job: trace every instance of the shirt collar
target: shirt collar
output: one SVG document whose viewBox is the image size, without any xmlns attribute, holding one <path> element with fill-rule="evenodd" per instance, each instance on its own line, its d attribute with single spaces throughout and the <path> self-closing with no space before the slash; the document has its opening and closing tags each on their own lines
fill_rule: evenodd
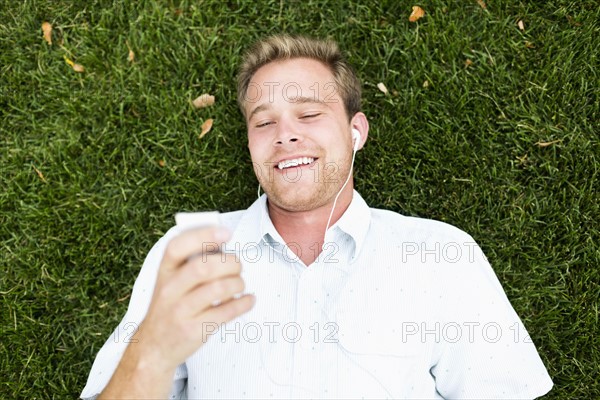
<svg viewBox="0 0 600 400">
<path fill-rule="evenodd" d="M 270 218 L 268 211 L 266 194 L 262 194 L 244 213 L 233 233 L 230 243 L 244 243 L 254 239 L 257 242 L 264 240 L 272 246 L 276 243 L 284 243 L 283 239 L 275 228 Z M 364 243 L 370 224 L 371 216 L 371 212 L 368 206 L 364 200 L 356 190 L 354 190 L 352 200 L 349 206 L 340 219 L 327 230 L 326 238 L 331 236 L 338 229 L 347 234 L 353 239 L 355 246 L 352 262 L 357 258 Z"/>
<path fill-rule="evenodd" d="M 342 231 L 350 236 L 354 240 L 355 246 L 354 253 L 352 257 L 352 262 L 357 258 L 360 253 L 370 226 L 371 217 L 371 213 L 370 209 L 364 200 L 356 190 L 354 190 L 352 200 L 349 206 L 340 219 L 333 226 L 329 228 L 328 232 L 337 227 Z"/>
<path fill-rule="evenodd" d="M 248 209 L 244 211 L 242 216 L 233 232 L 229 243 L 242 245 L 245 243 L 253 241 L 259 243 L 264 236 L 260 222 L 264 214 L 263 208 L 266 210 L 266 195 L 264 194 L 255 201 Z M 266 214 L 268 219 L 268 211 Z"/>
</svg>

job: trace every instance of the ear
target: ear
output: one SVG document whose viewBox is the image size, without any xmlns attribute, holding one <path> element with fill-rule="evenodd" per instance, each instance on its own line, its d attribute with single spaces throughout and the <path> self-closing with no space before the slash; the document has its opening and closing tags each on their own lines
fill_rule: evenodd
<svg viewBox="0 0 600 400">
<path fill-rule="evenodd" d="M 352 118 L 350 122 L 351 129 L 355 129 L 359 132 L 360 136 L 358 145 L 358 149 L 362 149 L 368 137 L 369 125 L 367 118 L 365 114 L 361 112 L 357 112 Z"/>
</svg>

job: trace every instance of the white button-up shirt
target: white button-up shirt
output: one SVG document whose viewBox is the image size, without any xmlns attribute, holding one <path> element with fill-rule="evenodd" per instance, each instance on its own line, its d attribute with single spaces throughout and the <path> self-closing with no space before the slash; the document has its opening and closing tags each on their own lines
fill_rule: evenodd
<svg viewBox="0 0 600 400">
<path fill-rule="evenodd" d="M 264 195 L 247 210 L 221 214 L 220 221 L 234 232 L 226 250 L 238 254 L 247 291 L 256 295 L 256 304 L 251 311 L 220 327 L 207 322 L 206 331 L 214 332 L 203 346 L 178 367 L 174 377 L 171 398 L 408 398 L 412 399 L 469 398 L 485 399 L 534 398 L 549 392 L 553 384 L 523 325 L 510 304 L 495 274 L 478 246 L 470 236 L 456 228 L 442 222 L 403 216 L 393 212 L 369 208 L 358 193 L 354 192 L 353 200 L 341 219 L 328 230 L 322 252 L 308 269 L 291 249 L 294 243 L 285 244 L 270 220 Z M 97 355 L 82 397 L 94 397 L 106 386 L 135 330 L 147 312 L 163 252 L 168 241 L 181 231 L 175 226 L 151 250 L 136 281 L 128 310 L 122 321 Z"/>
</svg>

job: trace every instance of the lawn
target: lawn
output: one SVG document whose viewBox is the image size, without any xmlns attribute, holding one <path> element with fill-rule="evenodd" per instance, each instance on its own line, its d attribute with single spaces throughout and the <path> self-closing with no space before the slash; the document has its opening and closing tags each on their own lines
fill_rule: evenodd
<svg viewBox="0 0 600 400">
<path fill-rule="evenodd" d="M 489 0 L 486 9 L 476 0 L 420 2 L 426 16 L 415 22 L 408 22 L 413 2 L 398 0 L 360 2 L 301 0 L 273 1 L 84 1 L 0 0 L 0 399 L 59 399 L 76 397 L 82 389 L 95 354 L 126 310 L 129 294 L 144 257 L 154 242 L 174 223 L 173 213 L 183 210 L 235 210 L 249 206 L 256 197 L 257 186 L 246 147 L 245 126 L 235 102 L 235 73 L 241 54 L 255 39 L 275 32 L 303 33 L 337 40 L 363 81 L 363 108 L 371 123 L 370 139 L 356 158 L 356 187 L 371 206 L 448 222 L 470 233 L 483 248 L 556 384 L 545 399 L 600 398 L 600 337 L 598 318 L 600 295 L 599 100 L 600 8 L 596 0 L 531 2 Z M 204 92 L 216 96 L 212 107 L 194 109 L 191 101 Z M 44 40 L 42 22 L 52 24 L 51 45 Z M 202 123 L 214 119 L 212 130 L 199 139 Z M 377 83 L 385 83 L 387 94 L 380 90 Z"/>
</svg>

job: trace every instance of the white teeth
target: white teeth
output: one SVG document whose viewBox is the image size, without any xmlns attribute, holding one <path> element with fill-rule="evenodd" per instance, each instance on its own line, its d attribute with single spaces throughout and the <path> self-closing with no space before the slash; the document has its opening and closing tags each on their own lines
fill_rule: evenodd
<svg viewBox="0 0 600 400">
<path fill-rule="evenodd" d="M 309 157 L 301 157 L 299 158 L 282 161 L 278 163 L 278 168 L 281 169 L 287 168 L 289 167 L 293 167 L 304 164 L 309 164 L 313 162 L 315 158 Z"/>
</svg>

